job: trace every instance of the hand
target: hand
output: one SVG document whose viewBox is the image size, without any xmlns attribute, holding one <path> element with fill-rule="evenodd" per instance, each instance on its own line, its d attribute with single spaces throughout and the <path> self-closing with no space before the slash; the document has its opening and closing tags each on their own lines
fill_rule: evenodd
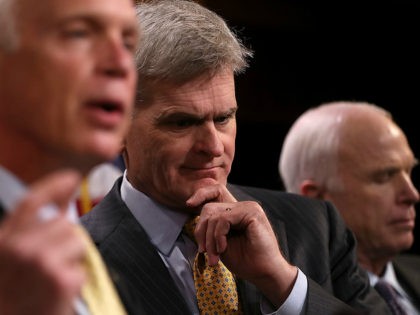
<svg viewBox="0 0 420 315">
<path fill-rule="evenodd" d="M 272 227 L 264 211 L 258 203 L 253 201 L 237 202 L 224 185 L 214 185 L 215 187 L 203 187 L 196 191 L 186 203 L 193 208 L 202 205 L 200 218 L 195 231 L 199 251 L 207 252 L 210 264 L 216 264 L 220 257 L 229 270 L 237 276 L 254 283 L 275 306 L 280 306 L 290 293 L 297 276 L 297 268 L 289 264 L 282 255 Z"/>
<path fill-rule="evenodd" d="M 2 314 L 24 314 L 61 315 L 74 314 L 73 302 L 78 295 L 86 277 L 81 262 L 84 256 L 84 244 L 74 229 L 74 224 L 68 221 L 65 214 L 68 203 L 80 183 L 80 176 L 72 171 L 62 171 L 49 176 L 30 187 L 27 195 L 19 204 L 13 212 L 6 217 L 0 226 L 0 309 Z M 51 220 L 39 220 L 39 210 L 43 205 L 55 203 L 59 209 L 59 214 Z"/>
</svg>

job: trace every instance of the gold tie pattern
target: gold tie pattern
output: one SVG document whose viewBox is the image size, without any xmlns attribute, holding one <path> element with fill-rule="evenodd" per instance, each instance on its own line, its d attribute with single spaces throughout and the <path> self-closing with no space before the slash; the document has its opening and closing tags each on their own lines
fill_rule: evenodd
<svg viewBox="0 0 420 315">
<path fill-rule="evenodd" d="M 207 253 L 198 253 L 195 258 L 194 262 L 193 271 L 195 285 L 199 310 L 201 315 L 242 314 L 237 291 L 235 279 L 233 275 L 224 265 L 219 259 L 218 265 L 212 266 L 208 265 Z M 185 223 L 183 231 L 195 242 L 194 230 L 199 217 L 194 217 Z"/>
<path fill-rule="evenodd" d="M 95 245 L 85 230 L 79 225 L 77 225 L 77 229 L 80 233 L 86 244 L 87 251 L 86 252 L 85 265 L 88 277 L 87 281 L 82 289 L 82 296 L 89 309 L 90 315 L 126 315 L 125 310 L 120 300 L 116 290 L 109 276 L 103 261 Z"/>
</svg>

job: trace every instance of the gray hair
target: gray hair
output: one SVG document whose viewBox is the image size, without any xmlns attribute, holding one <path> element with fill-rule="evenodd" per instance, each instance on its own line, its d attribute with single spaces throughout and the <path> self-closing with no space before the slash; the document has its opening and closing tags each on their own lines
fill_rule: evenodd
<svg viewBox="0 0 420 315">
<path fill-rule="evenodd" d="M 384 109 L 371 103 L 350 101 L 341 101 L 321 104 L 317 107 L 308 109 L 295 121 L 285 138 L 280 155 L 279 164 L 279 172 L 286 190 L 290 192 L 300 193 L 300 185 L 304 179 L 311 179 L 316 181 L 325 187 L 340 187 L 342 184 L 337 174 L 337 160 L 338 148 L 340 141 L 340 132 L 343 127 L 345 118 L 345 113 L 355 109 L 362 110 L 375 111 L 390 118 L 392 118 L 390 113 Z"/>
<path fill-rule="evenodd" d="M 229 29 L 223 18 L 199 4 L 192 1 L 182 0 L 153 0 L 137 4 L 137 15 L 140 25 L 140 44 L 136 56 L 139 78 L 139 84 L 141 88 L 143 80 L 162 80 L 174 83 L 184 83 L 205 73 L 212 75 L 225 68 L 230 69 L 236 74 L 243 72 L 248 66 L 247 58 L 252 56 L 251 50 L 247 49 L 233 31 Z"/>
<path fill-rule="evenodd" d="M 16 13 L 15 15 L 16 3 L 18 1 L 10 0 L 0 0 L 0 50 L 7 51 L 11 51 L 17 47 L 18 43 L 18 38 L 16 30 Z"/>
</svg>

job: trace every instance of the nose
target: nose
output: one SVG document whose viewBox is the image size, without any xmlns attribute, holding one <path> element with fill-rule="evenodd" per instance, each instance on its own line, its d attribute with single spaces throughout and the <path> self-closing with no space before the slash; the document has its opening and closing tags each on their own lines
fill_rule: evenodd
<svg viewBox="0 0 420 315">
<path fill-rule="evenodd" d="M 412 181 L 410 174 L 404 173 L 402 177 L 402 185 L 400 197 L 400 202 L 407 203 L 405 204 L 411 205 L 417 203 L 419 200 L 419 193 Z"/>
<path fill-rule="evenodd" d="M 107 76 L 123 78 L 135 73 L 135 65 L 134 56 L 133 52 L 128 49 L 124 43 L 123 39 L 119 36 L 110 36 L 106 41 L 104 45 L 99 45 L 99 55 L 101 56 L 100 71 Z"/>
<path fill-rule="evenodd" d="M 217 157 L 222 155 L 224 151 L 224 147 L 222 139 L 223 135 L 222 133 L 218 131 L 214 123 L 212 122 L 207 122 L 198 127 L 195 133 L 196 140 L 195 141 L 195 147 L 196 151 L 213 157 Z"/>
</svg>

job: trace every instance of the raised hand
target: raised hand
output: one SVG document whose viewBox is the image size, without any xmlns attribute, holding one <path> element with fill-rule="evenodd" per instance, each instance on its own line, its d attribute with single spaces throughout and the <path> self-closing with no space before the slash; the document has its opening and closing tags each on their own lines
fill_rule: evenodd
<svg viewBox="0 0 420 315">
<path fill-rule="evenodd" d="M 191 207 L 201 207 L 200 219 L 196 227 L 195 234 L 200 251 L 207 252 L 210 264 L 216 264 L 219 258 L 237 276 L 255 284 L 275 306 L 284 302 L 291 290 L 297 275 L 297 268 L 289 264 L 282 255 L 272 227 L 264 211 L 258 203 L 253 201 L 247 201 L 237 202 L 224 185 L 215 185 L 198 189 L 187 201 L 187 205 Z"/>
<path fill-rule="evenodd" d="M 3 221 L 0 227 L 0 310 L 1 314 L 20 315 L 27 314 L 50 315 L 61 315 L 74 314 L 73 301 L 79 294 L 86 276 L 81 264 L 85 251 L 84 244 L 74 229 L 74 223 L 69 222 L 65 213 L 68 203 L 79 184 L 80 176 L 72 171 L 60 171 L 32 185 L 27 194 L 14 210 Z M 55 204 L 58 209 L 58 215 L 49 220 L 40 219 L 39 212 L 41 208 L 48 204 Z"/>
</svg>

